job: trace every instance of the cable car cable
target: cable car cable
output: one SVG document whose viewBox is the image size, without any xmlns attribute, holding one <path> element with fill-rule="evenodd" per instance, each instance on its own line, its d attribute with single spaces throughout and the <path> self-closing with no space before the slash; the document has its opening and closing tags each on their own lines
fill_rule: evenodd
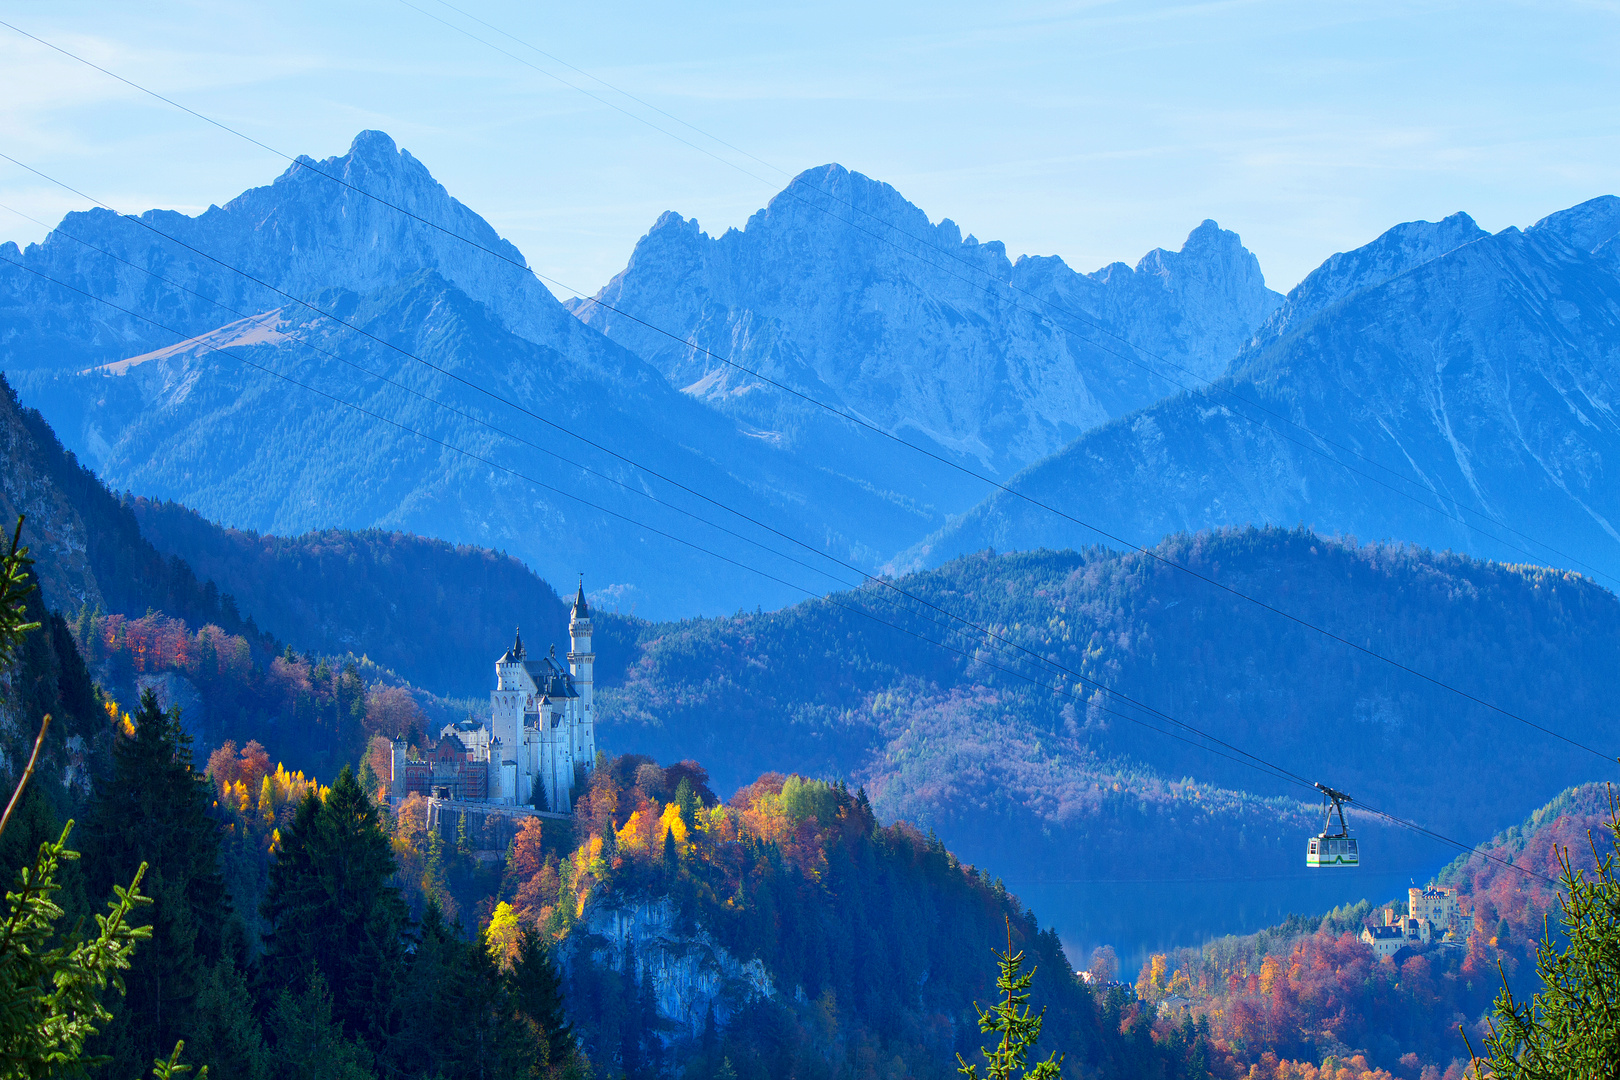
<svg viewBox="0 0 1620 1080">
<path fill-rule="evenodd" d="M 678 342 L 885 438 L 916 451 L 944 465 L 1115 542 L 1304 627 L 1309 628 L 1353 650 L 1380 661 L 1609 762 L 1619 759 L 1564 735 L 1326 629 L 1163 556 L 1142 545 L 1127 540 L 928 449 L 911 443 L 852 413 L 845 412 L 706 349 L 569 286 L 503 254 L 299 159 L 292 157 L 255 138 L 91 62 L 1 19 L 0 24 L 49 48 L 280 157 L 453 238 L 478 248 L 493 256 Z"/>
<path fill-rule="evenodd" d="M 239 362 L 432 443 L 515 476 L 543 489 L 556 493 L 677 543 L 788 586 L 828 603 L 964 656 L 969 655 L 957 649 L 881 619 L 860 608 L 842 604 L 825 597 L 817 597 L 810 590 L 729 557 L 543 482 L 511 467 L 433 436 L 266 366 L 250 361 L 229 349 L 198 341 L 198 345 L 213 352 L 219 352 Z M 1556 884 L 1553 880 L 1450 838 L 1435 831 L 1362 803 L 1357 803 L 1380 817 L 1471 853 L 1475 853 L 1523 874 Z M 95 295 L 43 272 L 8 258 L 0 257 L 0 262 L 10 263 L 36 276 L 178 336 L 182 333 L 151 318 Z M 1288 771 L 1253 754 L 1238 750 L 1245 757 L 1253 760 L 1238 762 L 1293 782 L 1305 784 Z M 1229 756 L 1180 736 L 1157 728 L 1135 717 L 1109 710 L 1104 711 L 1233 761 Z M 1073 693 L 1062 686 L 1052 687 L 1024 673 L 992 665 L 987 665 L 1074 698 Z M 1231 746 L 1191 726 L 1178 721 L 1179 725 L 1221 745 Z"/>
<path fill-rule="evenodd" d="M 237 136 L 297 166 L 310 169 L 315 172 L 358 193 L 385 205 L 449 236 L 456 238 L 524 270 L 532 274 L 543 281 L 556 285 L 561 288 L 578 296 L 583 300 L 605 308 L 665 336 L 669 337 L 687 347 L 752 376 L 777 388 L 801 398 L 813 404 L 845 419 L 870 429 L 874 432 L 937 460 L 946 465 L 991 485 L 1007 493 L 1015 496 L 1058 515 L 1066 518 L 1081 526 L 1122 544 L 1135 547 L 1140 547 L 1140 545 L 1133 545 L 1128 541 L 1114 536 L 1096 527 L 1062 512 L 1038 500 L 1034 499 L 971 469 L 964 467 L 959 464 L 898 437 L 852 414 L 846 413 L 787 386 L 760 374 L 732 361 L 728 358 L 721 356 L 713 351 L 685 340 L 679 336 L 636 317 L 623 310 L 573 287 L 553 277 L 544 274 L 524 264 L 473 240 L 409 211 L 340 178 L 327 173 L 323 170 L 314 167 L 313 164 L 301 162 L 296 158 L 274 148 L 263 142 L 233 128 L 217 120 L 213 119 L 170 98 L 147 88 L 77 55 L 46 40 L 21 29 L 10 23 L 0 20 L 0 25 L 29 38 L 63 55 L 82 63 L 127 85 L 181 110 L 214 126 Z M 1318 450 L 1285 435 L 1280 432 L 1274 432 L 1280 436 L 1311 452 L 1316 453 L 1335 463 L 1347 468 L 1350 467 L 1326 455 L 1322 455 Z M 1477 531 L 1482 531 L 1457 517 L 1447 514 L 1443 510 L 1417 500 L 1422 505 L 1429 509 L 1458 522 L 1468 528 L 1473 528 Z M 1142 366 L 1138 361 L 1107 349 L 1094 342 L 1090 343 L 1119 358 Z M 1492 539 L 1521 551 L 1527 555 L 1533 554 L 1509 542 L 1485 533 Z M 1563 555 L 1544 543 L 1525 537 L 1535 543 L 1575 562 L 1580 562 L 1568 556 Z M 1387 488 L 1389 486 L 1352 468 L 1351 471 Z M 690 146 L 703 152 L 707 152 L 685 140 L 680 140 Z M 1160 373 L 1155 373 L 1177 385 L 1182 385 Z M 1406 497 L 1413 498 L 1409 493 L 1400 492 L 1396 489 L 1391 488 Z M 1391 472 L 1395 475 L 1400 476 L 1380 463 L 1379 467 Z M 506 55 L 512 55 L 492 45 L 490 47 L 494 48 Z M 1321 436 L 1312 433 L 1314 437 L 1329 441 Z M 1070 313 L 1073 318 L 1081 318 L 1077 314 Z M 868 233 L 878 239 L 884 239 Z M 482 42 L 474 35 L 469 35 Z M 595 100 L 602 100 L 591 95 Z M 435 16 L 427 15 L 431 18 L 438 18 Z M 413 10 L 421 11 L 420 7 Z M 1597 573 L 1602 574 L 1602 572 L 1593 570 Z M 801 198 L 795 194 L 794 198 Z M 1348 452 L 1356 453 L 1352 449 Z M 1369 655 L 1378 655 L 1369 652 Z M 1182 386 L 1184 390 L 1189 388 Z M 610 103 L 602 102 L 611 106 Z M 1264 408 L 1257 405 L 1255 407 Z M 461 32 L 466 33 L 463 29 Z M 1244 417 L 1251 420 L 1252 418 Z M 1507 528 L 1504 524 L 1502 527 Z M 1587 565 L 1583 563 L 1579 565 Z"/>
<path fill-rule="evenodd" d="M 996 277 L 978 266 L 945 248 L 937 246 L 896 224 L 874 214 L 852 201 L 833 192 L 807 185 L 812 190 L 835 201 L 932 251 L 936 251 L 988 280 L 984 282 L 973 281 L 958 274 L 949 274 L 955 279 L 995 296 L 994 287 L 999 285 L 1027 297 L 1036 303 L 1066 316 L 1099 333 L 1115 339 L 1133 352 L 1169 366 L 1198 381 L 1205 388 L 1260 410 L 1312 438 L 1358 458 L 1404 483 L 1432 495 L 1441 502 L 1445 501 L 1434 487 L 1386 465 L 1351 447 L 1324 436 L 1293 419 L 1220 384 L 1220 380 L 1206 377 L 1140 345 L 1081 312 L 1075 311 L 1013 283 Z M 569 64 L 537 47 L 443 0 L 435 0 L 441 5 L 522 45 L 655 111 L 711 140 L 755 161 L 790 179 L 781 192 L 808 206 L 858 230 L 935 269 L 950 273 L 945 267 L 924 258 L 916 251 L 895 243 L 888 238 L 859 227 L 847 219 L 839 217 L 823 206 L 794 192 L 794 186 L 803 183 L 797 176 L 789 176 L 786 170 L 765 161 L 595 76 Z M 576 91 L 732 168 L 753 179 L 774 189 L 775 185 L 769 180 L 679 136 L 656 124 L 512 53 L 406 0 L 397 0 L 403 5 L 475 41 Z M 1239 413 L 1244 420 L 1259 425 L 1301 448 L 1416 503 L 1426 509 L 1533 558 L 1533 553 L 1518 545 L 1494 535 L 1454 514 L 1447 512 L 1443 506 L 1432 505 L 1408 491 L 1394 487 L 1349 465 L 1311 445 L 1289 436 L 1264 421 Z M 1554 547 L 1550 544 L 1514 528 L 1484 509 L 1465 506 L 1453 495 L 1449 501 L 1459 509 L 1478 515 L 1495 525 L 1597 576 L 1605 578 L 1620 587 L 1620 579 Z M 1167 381 L 1185 392 L 1195 392 L 1192 388 L 1135 357 L 1111 349 L 1098 342 L 1081 338 L 1085 343 Z M 1041 312 L 1012 300 L 1013 306 L 1037 316 L 1048 317 Z M 561 286 L 585 299 L 590 298 L 567 286 Z"/>
<path fill-rule="evenodd" d="M 232 358 L 241 363 L 430 442 L 617 518 L 642 529 L 804 593 L 813 600 L 818 600 L 868 619 L 1034 684 L 1074 698 L 1073 693 L 1060 685 L 1054 687 L 1017 670 L 988 663 L 975 655 L 882 619 L 862 608 L 838 602 L 804 587 L 647 524 L 527 475 L 520 471 L 409 426 L 269 367 L 247 359 L 229 348 L 194 339 L 183 340 Z M 77 293 L 177 336 L 182 336 L 183 332 L 70 284 L 39 270 L 0 255 L 0 262 L 9 263 L 56 285 Z M 1255 761 L 1243 761 L 1153 726 L 1127 714 L 1105 709 L 1109 713 L 1230 760 L 1292 781 L 1292 777 L 1276 767 L 1242 751 L 1236 751 Z M 1220 742 L 1188 725 L 1182 725 L 1212 741 Z"/>
<path fill-rule="evenodd" d="M 828 578 L 846 588 L 852 588 L 853 584 L 821 567 L 814 566 L 674 504 L 660 499 L 651 493 L 565 456 L 448 403 L 426 394 L 319 345 L 296 333 L 286 333 L 285 337 L 313 351 L 330 357 L 366 375 L 433 405 L 453 413 L 494 433 L 554 458 L 563 463 L 743 541 L 764 551 Z M 255 314 L 242 311 L 114 254 L 59 228 L 55 232 L 88 248 L 212 304 L 242 319 L 252 318 Z M 39 223 L 36 219 L 0 202 L 0 208 Z M 193 336 L 169 348 L 174 348 L 191 343 L 202 346 Z M 183 332 L 164 327 L 171 333 Z"/>
<path fill-rule="evenodd" d="M 427 402 L 437 405 L 482 425 L 497 433 L 552 456 L 565 463 L 592 474 L 685 515 L 760 548 L 769 553 L 788 560 L 829 578 L 850 589 L 866 582 L 874 583 L 926 606 L 938 612 L 983 636 L 1003 644 L 1057 670 L 1060 678 L 1067 676 L 1101 691 L 1179 726 L 1186 726 L 1172 716 L 1047 657 L 971 621 L 904 589 L 887 579 L 871 574 L 859 567 L 820 550 L 788 534 L 688 487 L 611 450 L 574 433 L 567 428 L 496 395 L 496 400 L 520 409 L 529 415 L 606 452 L 629 464 L 734 514 L 765 530 L 769 531 L 810 552 L 844 567 L 860 576 L 861 582 L 852 582 L 842 579 L 822 568 L 812 566 L 690 512 L 658 499 L 650 493 L 633 487 L 538 445 L 517 435 L 406 386 L 384 375 L 380 375 L 333 352 L 316 345 L 296 334 L 288 334 L 292 339 L 318 352 L 324 353 L 355 369 L 405 391 Z M 479 389 L 481 388 L 395 344 L 379 337 L 302 299 L 268 284 L 260 279 L 159 230 L 138 218 L 128 215 L 119 215 L 125 218 L 239 275 L 304 307 L 315 314 L 333 321 L 430 368 Z M 241 318 L 250 317 L 245 313 L 173 281 L 156 272 L 139 266 L 62 230 L 58 230 L 69 239 L 150 276 L 207 301 Z M 111 210 L 110 206 L 29 166 L 20 166 L 90 201 Z M 1308 781 L 1296 774 L 1288 774 L 1294 781 L 1308 785 Z M 7 206 L 5 208 L 39 224 L 44 224 Z M 1239 753 L 1246 753 L 1231 744 L 1221 744 Z M 165 327 L 166 332 L 179 334 L 183 332 Z M 1 152 L 0 158 L 17 162 Z M 937 625 L 942 625 L 936 620 L 929 619 Z M 817 594 L 802 590 L 813 596 Z"/>
<path fill-rule="evenodd" d="M 313 350 L 330 356 L 355 369 L 415 396 L 431 404 L 437 405 L 485 427 L 501 435 L 545 453 L 567 464 L 599 477 L 625 489 L 743 541 L 831 579 L 848 588 L 856 588 L 862 583 L 871 582 L 933 609 L 979 634 L 1007 646 L 1057 670 L 1060 678 L 1067 676 L 1174 724 L 1195 731 L 1202 737 L 1213 738 L 1163 712 L 1120 691 L 1037 652 L 909 591 L 884 578 L 868 573 L 859 567 L 813 547 L 786 533 L 641 465 L 628 457 L 616 453 L 581 436 L 575 436 L 631 465 L 734 514 L 801 547 L 810 552 L 844 567 L 860 576 L 862 581 L 858 583 L 842 579 L 822 568 L 812 566 L 715 523 L 657 498 L 650 493 L 631 486 L 563 456 L 454 407 L 404 385 L 384 375 L 380 375 L 333 352 L 316 345 L 296 334 L 286 335 Z M 133 216 L 120 215 L 193 252 L 239 274 L 245 278 L 306 308 L 317 315 L 331 320 L 430 368 L 479 389 L 481 388 L 395 344 L 379 337 L 341 318 L 330 314 L 310 303 L 268 284 L 260 279 L 165 233 Z M 207 301 L 241 318 L 249 317 L 247 314 L 171 280 L 158 273 L 139 266 L 62 230 L 62 235 L 106 256 Z M 522 409 L 528 414 L 567 434 L 575 434 L 565 427 L 528 410 Z M 110 206 L 64 184 L 64 188 L 111 210 Z M 1297 774 L 1287 773 L 1287 778 L 1308 787 L 1310 782 Z M 1216 741 L 1234 751 L 1249 757 L 1246 752 L 1232 744 Z M 28 166 L 23 167 L 55 183 L 61 183 Z M 496 396 L 496 400 L 516 408 L 523 408 L 503 398 Z M 167 332 L 177 334 L 183 332 L 163 326 Z M 24 217 L 28 216 L 7 206 L 5 208 Z M 820 595 L 794 586 L 812 596 Z M 16 162 L 1 152 L 0 157 Z M 944 625 L 935 620 L 929 619 L 936 625 Z M 43 224 L 30 217 L 27 219 Z"/>
</svg>

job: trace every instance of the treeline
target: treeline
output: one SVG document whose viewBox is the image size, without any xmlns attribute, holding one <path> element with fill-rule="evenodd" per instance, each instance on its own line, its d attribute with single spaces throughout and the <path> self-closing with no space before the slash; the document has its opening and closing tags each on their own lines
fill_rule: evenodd
<svg viewBox="0 0 1620 1080">
<path fill-rule="evenodd" d="M 1360 1055 L 1366 1070 L 1380 1070 L 1404 1080 L 1459 1080 L 1467 1067 L 1467 1050 L 1457 1025 L 1464 1024 L 1476 1048 L 1484 1047 L 1490 1010 L 1506 975 L 1517 996 L 1526 997 L 1541 988 L 1535 976 L 1536 950 L 1550 915 L 1556 924 L 1562 892 L 1554 883 L 1561 871 L 1559 851 L 1568 852 L 1576 869 L 1590 872 L 1613 848 L 1606 785 L 1589 784 L 1567 790 L 1532 816 L 1443 870 L 1436 883 L 1455 887 L 1470 910 L 1453 943 L 1401 949 L 1390 961 L 1379 961 L 1359 938 L 1363 926 L 1382 925 L 1385 907 L 1407 915 L 1405 897 L 1376 907 L 1366 902 L 1332 911 L 1318 921 L 1300 917 L 1256 935 L 1220 938 L 1197 948 L 1152 957 L 1136 987 L 1144 1000 L 1161 1001 L 1173 994 L 1190 1000 L 1189 1010 L 1208 1019 L 1217 1056 L 1238 1072 L 1253 1067 L 1263 1080 L 1300 1076 L 1300 1063 Z"/>
<path fill-rule="evenodd" d="M 154 900 L 134 917 L 151 935 L 138 944 L 121 995 L 108 994 L 112 1018 L 86 1047 L 100 1059 L 91 1076 L 138 1077 L 183 1039 L 185 1060 L 226 1079 L 313 1078 L 549 1076 L 580 1073 L 548 947 L 536 934 L 519 935 L 515 947 L 500 955 L 431 905 L 414 920 L 398 888 L 388 819 L 346 767 L 328 790 L 267 765 L 261 748 L 214 756 L 217 781 L 193 767 L 190 742 L 174 711 L 164 712 L 149 691 L 134 715 L 111 710 L 109 760 L 71 838 L 82 852 L 63 893 L 64 926 L 82 925 L 101 899 L 147 864 L 142 890 Z M 27 853 L 61 829 L 42 782 L 31 786 L 21 815 L 11 821 L 4 838 L 7 855 Z M 250 808 L 244 791 L 257 777 L 261 796 Z M 262 899 L 240 882 L 262 879 Z M 258 865 L 232 866 L 246 855 Z"/>
<path fill-rule="evenodd" d="M 257 652 L 268 656 L 280 647 L 276 640 L 242 611 L 234 597 L 220 590 L 213 580 L 201 579 L 184 559 L 158 550 L 143 535 L 130 496 L 117 497 L 63 445 L 38 410 L 22 407 L 11 384 L 0 373 L 0 429 L 17 432 L 15 439 L 8 439 L 6 467 L 20 474 L 29 472 L 50 498 L 62 500 L 65 512 L 79 518 L 73 541 L 82 541 L 90 580 L 81 584 L 99 593 L 99 602 L 105 611 L 135 614 L 161 609 L 196 626 L 211 623 L 247 640 Z M 60 608 L 75 606 L 66 594 L 49 598 Z M 36 557 L 47 555 L 36 546 Z"/>
<path fill-rule="evenodd" d="M 477 696 L 488 691 L 494 661 L 520 625 L 529 641 L 566 643 L 567 607 L 554 588 L 513 557 L 487 549 L 385 530 L 320 530 L 289 538 L 218 526 L 178 503 L 137 498 L 131 506 L 143 534 L 161 550 L 182 560 L 229 591 L 271 631 L 305 649 L 331 654 L 359 653 L 442 695 Z M 595 622 L 598 679 L 616 682 L 630 658 L 644 622 L 600 612 Z"/>
<path fill-rule="evenodd" d="M 1578 739 L 1597 738 L 1608 722 L 1606 669 L 1620 644 L 1620 607 L 1612 594 L 1579 575 L 1269 527 L 1168 538 L 1150 555 L 1102 550 L 973 555 L 896 581 L 914 600 L 876 584 L 784 610 L 654 627 L 622 685 L 600 694 L 605 741 L 659 755 L 700 753 L 723 785 L 740 784 L 766 767 L 788 767 L 865 784 L 881 814 L 932 823 L 959 850 L 987 860 L 1014 834 L 1062 876 L 1107 878 L 1148 857 L 1183 858 L 1203 800 L 1188 797 L 1196 789 L 1297 798 L 1297 789 L 1155 730 L 1165 724 L 1123 699 L 1136 699 L 1294 769 L 1319 768 L 1330 744 L 1335 785 L 1371 802 L 1392 805 L 1449 833 L 1505 826 L 1503 807 L 1535 805 L 1542 793 L 1586 778 L 1586 759 L 1549 739 L 1526 743 L 1510 720 L 1165 565 L 1167 561 L 1274 603 L 1299 618 Z M 1162 779 L 1196 778 L 1162 823 L 1149 814 L 1132 821 L 1133 844 L 1112 851 L 1119 829 L 1100 795 L 1118 780 L 1138 811 L 1164 799 Z M 1259 872 L 1293 860 L 1299 831 L 1272 812 L 1290 847 L 1255 847 L 1268 830 L 1250 823 L 1211 845 Z M 1429 861 L 1440 852 L 1395 835 L 1379 842 L 1394 866 Z M 1210 828 L 1223 829 L 1235 819 L 1225 810 L 1209 814 Z M 998 636 L 990 638 L 941 613 L 950 612 Z M 1468 783 L 1457 781 L 1458 760 L 1469 762 Z"/>
<path fill-rule="evenodd" d="M 1205 1076 L 1209 1049 L 1197 1028 L 1166 1027 L 1122 990 L 1096 997 L 1074 974 L 1057 939 L 998 882 L 956 860 L 938 840 L 904 824 L 879 827 L 864 793 L 821 781 L 769 773 L 720 804 L 708 789 L 707 772 L 690 760 L 662 768 L 644 756 L 627 755 L 602 763 L 578 798 L 572 822 L 532 821 L 512 844 L 500 899 L 516 920 L 563 942 L 570 961 L 567 985 L 571 1014 L 593 1061 L 610 1075 L 712 1077 L 945 1077 L 954 1075 L 957 1052 L 974 1057 L 980 1040 L 972 1005 L 994 994 L 993 948 L 1020 948 L 1036 970 L 1034 1004 L 1047 1012 L 1039 1057 L 1054 1049 L 1065 1055 L 1065 1076 Z M 685 934 L 704 933 L 740 963 L 759 961 L 775 992 L 735 995 L 698 1016 L 672 1016 L 660 1008 L 659 995 L 672 989 L 654 981 L 656 941 L 624 944 L 607 935 L 616 911 L 662 901 L 673 905 Z"/>
<path fill-rule="evenodd" d="M 207 744 L 260 742 L 271 756 L 312 774 L 333 775 L 343 764 L 358 762 L 372 737 L 403 738 L 419 746 L 431 736 L 434 724 L 422 707 L 426 701 L 443 723 L 452 707 L 423 694 L 420 698 L 393 673 L 353 657 L 323 657 L 298 654 L 288 647 L 275 656 L 258 656 L 249 641 L 211 624 L 193 630 L 183 621 L 155 611 L 137 619 L 83 609 L 65 623 L 98 684 L 124 701 L 137 699 L 143 686 L 161 686 L 167 699 L 181 705 L 193 736 Z"/>
</svg>

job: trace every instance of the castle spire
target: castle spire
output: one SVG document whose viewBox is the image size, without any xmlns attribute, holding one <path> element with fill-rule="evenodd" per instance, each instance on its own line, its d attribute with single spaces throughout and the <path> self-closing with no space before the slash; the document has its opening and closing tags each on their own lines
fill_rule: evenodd
<svg viewBox="0 0 1620 1080">
<path fill-rule="evenodd" d="M 587 603 L 583 589 L 583 577 L 581 573 L 578 588 L 571 612 L 571 619 L 589 619 L 589 612 Z"/>
<path fill-rule="evenodd" d="M 513 660 L 523 660 L 525 657 L 525 651 L 521 639 L 520 628 L 515 628 L 515 640 L 510 655 Z"/>
</svg>

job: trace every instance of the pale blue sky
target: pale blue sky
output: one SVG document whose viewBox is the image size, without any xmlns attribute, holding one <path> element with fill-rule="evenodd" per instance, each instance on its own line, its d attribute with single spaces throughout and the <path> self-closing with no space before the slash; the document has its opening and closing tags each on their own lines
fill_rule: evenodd
<svg viewBox="0 0 1620 1080">
<path fill-rule="evenodd" d="M 292 153 L 340 154 L 360 128 L 385 129 L 549 275 L 591 292 L 622 267 L 635 241 L 665 208 L 696 217 L 712 233 L 740 224 L 796 171 L 833 160 L 893 184 L 934 219 L 950 217 L 982 240 L 1003 239 L 1010 253 L 1057 254 L 1082 271 L 1179 243 L 1206 216 L 1242 234 L 1274 287 L 1285 290 L 1331 253 L 1361 244 L 1396 222 L 1466 210 L 1492 231 L 1601 194 L 1620 191 L 1620 7 L 1611 3 L 1046 3 L 580 4 L 455 0 L 457 6 L 785 171 L 775 172 L 480 27 L 433 0 L 409 0 L 758 174 L 766 185 L 392 0 L 263 3 L 0 0 L 1 17 Z M 0 148 L 128 211 L 158 206 L 194 211 L 275 177 L 284 162 L 0 28 Z M 0 201 L 51 223 L 81 203 L 0 161 Z M 0 209 L 0 239 L 37 240 L 45 230 Z"/>
</svg>

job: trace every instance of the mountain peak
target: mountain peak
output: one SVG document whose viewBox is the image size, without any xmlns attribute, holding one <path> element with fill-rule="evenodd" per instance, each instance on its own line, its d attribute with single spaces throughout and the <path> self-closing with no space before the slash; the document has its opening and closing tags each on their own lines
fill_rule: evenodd
<svg viewBox="0 0 1620 1080">
<path fill-rule="evenodd" d="M 1260 329 L 1244 351 L 1249 352 L 1267 346 L 1327 308 L 1356 293 L 1381 284 L 1488 235 L 1468 214 L 1458 211 L 1437 222 L 1421 220 L 1397 224 L 1363 247 L 1334 254 L 1289 292 L 1284 302 Z"/>
<path fill-rule="evenodd" d="M 1546 216 L 1527 231 L 1548 234 L 1581 251 L 1592 252 L 1607 241 L 1620 233 L 1620 198 L 1607 194 Z"/>
<path fill-rule="evenodd" d="M 396 143 L 388 134 L 380 130 L 366 129 L 358 133 L 352 141 L 348 154 L 350 158 L 373 160 L 395 157 L 399 151 Z"/>
</svg>

